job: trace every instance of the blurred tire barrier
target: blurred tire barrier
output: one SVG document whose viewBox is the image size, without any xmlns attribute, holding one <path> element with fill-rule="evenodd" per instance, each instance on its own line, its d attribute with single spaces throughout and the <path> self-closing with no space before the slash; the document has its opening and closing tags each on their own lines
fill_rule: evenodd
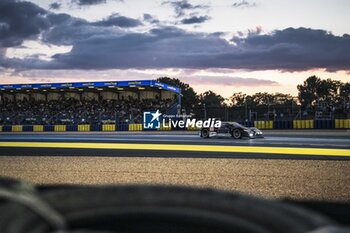
<svg viewBox="0 0 350 233">
<path fill-rule="evenodd" d="M 102 131 L 102 126 L 99 124 L 92 124 L 91 127 L 91 131 Z"/>
<path fill-rule="evenodd" d="M 87 124 L 81 124 L 79 125 L 78 125 L 77 129 L 79 130 L 77 131 L 83 132 L 87 132 L 91 131 L 91 126 Z"/>
<path fill-rule="evenodd" d="M 320 214 L 292 204 L 276 201 L 261 199 L 237 193 L 224 192 L 215 190 L 173 186 L 130 185 L 122 186 L 71 186 L 67 185 L 45 186 L 34 186 L 11 180 L 0 180 L 0 233 L 114 233 L 118 232 L 131 233 L 141 232 L 146 233 L 162 233 L 166 232 L 177 233 L 205 233 L 214 232 L 227 233 L 236 232 L 273 233 L 277 232 L 294 233 L 303 233 L 320 232 L 324 233 L 345 232 L 350 229 L 343 226 L 342 228 L 335 222 Z"/>
<path fill-rule="evenodd" d="M 118 124 L 117 127 L 117 131 L 129 131 L 129 125 L 127 124 Z"/>
<path fill-rule="evenodd" d="M 57 132 L 66 132 L 67 130 L 67 126 L 65 125 L 54 125 L 54 131 Z"/>
<path fill-rule="evenodd" d="M 103 124 L 102 127 L 102 131 L 116 131 L 116 125 L 114 124 Z"/>
<path fill-rule="evenodd" d="M 282 121 L 275 121 L 274 124 L 275 127 L 273 128 L 278 129 L 292 129 L 293 127 L 293 122 L 291 121 L 284 120 Z"/>
<path fill-rule="evenodd" d="M 79 126 L 77 125 L 66 125 L 66 130 L 65 131 L 69 132 L 73 132 L 78 131 Z"/>
<path fill-rule="evenodd" d="M 103 131 L 157 131 L 157 129 L 143 129 L 143 124 L 130 124 L 124 123 L 122 124 L 97 124 L 59 125 L 0 125 L 0 132 L 70 132 L 74 132 L 78 131 L 80 132 Z M 255 127 L 261 129 L 350 129 L 350 119 L 337 119 L 335 120 L 297 120 L 289 121 L 285 120 L 277 121 L 256 121 L 252 122 L 248 121 L 240 122 L 239 123 L 247 127 Z M 196 127 L 190 127 L 186 129 L 180 128 L 168 127 L 168 125 L 161 125 L 159 131 L 181 130 L 194 131 L 200 130 Z"/>
<path fill-rule="evenodd" d="M 142 124 L 129 124 L 129 131 L 142 131 L 143 129 L 143 128 Z"/>
<path fill-rule="evenodd" d="M 320 129 L 333 129 L 335 128 L 334 124 L 335 125 L 334 121 L 332 120 L 315 120 L 315 128 Z"/>
<path fill-rule="evenodd" d="M 310 129 L 314 128 L 314 120 L 293 120 L 293 128 L 296 129 Z"/>
<path fill-rule="evenodd" d="M 23 126 L 21 125 L 12 125 L 12 130 L 11 128 L 12 132 L 23 132 Z"/>
<path fill-rule="evenodd" d="M 54 125 L 45 125 L 44 128 L 45 133 L 46 132 L 50 132 L 54 131 Z"/>
<path fill-rule="evenodd" d="M 3 132 L 12 132 L 12 126 L 6 125 L 4 126 L 3 127 Z"/>
<path fill-rule="evenodd" d="M 255 127 L 259 129 L 273 129 L 274 127 L 273 121 L 254 121 L 254 127 Z"/>
<path fill-rule="evenodd" d="M 44 130 L 44 126 L 42 125 L 33 125 L 33 132 L 43 132 Z"/>
<path fill-rule="evenodd" d="M 336 119 L 335 122 L 335 128 L 340 129 L 349 129 L 350 127 L 350 119 Z"/>
<path fill-rule="evenodd" d="M 30 125 L 24 125 L 23 128 L 23 132 L 33 132 L 34 130 L 34 126 Z"/>
</svg>

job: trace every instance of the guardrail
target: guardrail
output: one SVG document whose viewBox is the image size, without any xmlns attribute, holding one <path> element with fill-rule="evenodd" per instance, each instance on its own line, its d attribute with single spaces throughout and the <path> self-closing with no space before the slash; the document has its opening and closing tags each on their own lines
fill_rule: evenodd
<svg viewBox="0 0 350 233">
<path fill-rule="evenodd" d="M 84 132 L 103 131 L 107 132 L 122 131 L 143 131 L 147 129 L 144 129 L 142 124 L 79 124 L 77 125 L 0 125 L 0 132 Z M 261 129 L 350 129 L 350 119 L 338 119 L 334 120 L 304 120 L 282 121 L 257 121 L 251 122 L 247 121 L 239 123 L 248 127 L 255 127 Z M 167 131 L 174 130 L 168 125 L 161 125 L 159 131 Z M 195 127 L 191 127 L 185 130 L 194 131 L 199 129 Z"/>
</svg>

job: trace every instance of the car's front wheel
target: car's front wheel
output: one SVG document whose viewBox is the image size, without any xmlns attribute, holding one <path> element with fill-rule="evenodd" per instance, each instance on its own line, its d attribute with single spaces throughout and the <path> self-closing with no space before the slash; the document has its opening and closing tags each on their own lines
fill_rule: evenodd
<svg viewBox="0 0 350 233">
<path fill-rule="evenodd" d="M 240 139 L 242 136 L 242 134 L 240 130 L 238 129 L 236 129 L 231 132 L 232 137 L 236 139 Z"/>
<path fill-rule="evenodd" d="M 209 130 L 207 129 L 203 129 L 202 132 L 202 137 L 205 138 L 209 138 Z"/>
</svg>

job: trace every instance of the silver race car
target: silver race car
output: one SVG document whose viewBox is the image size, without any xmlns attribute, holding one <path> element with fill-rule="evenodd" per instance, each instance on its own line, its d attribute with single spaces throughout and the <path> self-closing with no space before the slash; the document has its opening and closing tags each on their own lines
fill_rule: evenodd
<svg viewBox="0 0 350 233">
<path fill-rule="evenodd" d="M 211 137 L 212 136 L 218 136 L 227 135 L 231 136 L 236 139 L 239 139 L 244 137 L 253 138 L 263 138 L 263 133 L 258 129 L 254 127 L 246 127 L 236 122 L 222 122 L 221 127 L 218 128 L 214 127 L 206 128 L 202 128 L 200 131 L 200 137 L 207 138 Z"/>
</svg>

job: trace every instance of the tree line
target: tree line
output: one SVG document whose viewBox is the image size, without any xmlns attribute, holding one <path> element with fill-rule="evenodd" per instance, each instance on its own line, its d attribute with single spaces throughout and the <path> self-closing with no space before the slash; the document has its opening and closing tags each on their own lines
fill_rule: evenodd
<svg viewBox="0 0 350 233">
<path fill-rule="evenodd" d="M 182 107 L 189 111 L 196 108 L 220 108 L 224 107 L 228 108 L 241 107 L 249 107 L 249 109 L 259 108 L 265 106 L 284 107 L 297 106 L 303 110 L 316 111 L 319 105 L 325 106 L 324 105 L 335 107 L 333 108 L 349 111 L 350 97 L 350 83 L 348 82 L 344 83 L 340 81 L 329 79 L 324 79 L 314 76 L 310 76 L 301 84 L 297 85 L 298 95 L 294 97 L 290 94 L 261 92 L 250 95 L 242 93 L 243 92 L 234 93 L 229 98 L 225 98 L 218 94 L 210 90 L 198 95 L 190 85 L 174 78 L 164 77 L 159 78 L 158 81 L 179 87 L 182 92 Z"/>
</svg>

